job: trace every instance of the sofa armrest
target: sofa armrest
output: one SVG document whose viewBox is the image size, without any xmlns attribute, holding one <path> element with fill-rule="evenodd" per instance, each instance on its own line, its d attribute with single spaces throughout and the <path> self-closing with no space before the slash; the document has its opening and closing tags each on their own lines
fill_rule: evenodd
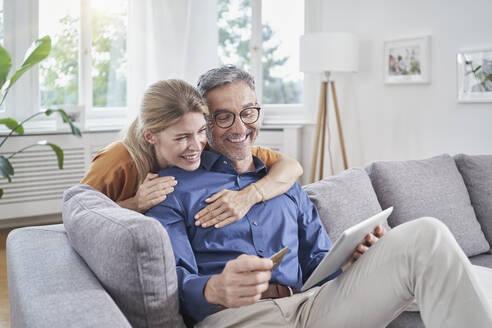
<svg viewBox="0 0 492 328">
<path fill-rule="evenodd" d="M 130 327 L 129 323 L 110 296 L 104 289 L 85 263 L 69 244 L 63 224 L 56 225 L 22 228 L 14 230 L 7 237 L 7 265 L 11 323 L 12 327 Z"/>
</svg>

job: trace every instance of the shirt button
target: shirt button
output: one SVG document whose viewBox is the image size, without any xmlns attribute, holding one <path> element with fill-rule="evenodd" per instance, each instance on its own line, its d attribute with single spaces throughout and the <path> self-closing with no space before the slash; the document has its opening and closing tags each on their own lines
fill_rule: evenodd
<svg viewBox="0 0 492 328">
<path fill-rule="evenodd" d="M 253 224 L 254 226 L 258 226 L 258 225 L 257 221 L 254 221 Z"/>
<path fill-rule="evenodd" d="M 263 253 L 264 251 L 264 249 L 259 249 L 258 252 Z"/>
</svg>

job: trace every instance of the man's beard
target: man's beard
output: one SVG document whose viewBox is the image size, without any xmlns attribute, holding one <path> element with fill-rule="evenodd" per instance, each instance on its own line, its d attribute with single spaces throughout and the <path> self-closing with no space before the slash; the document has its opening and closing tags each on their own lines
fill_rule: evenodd
<svg viewBox="0 0 492 328">
<path fill-rule="evenodd" d="M 247 129 L 244 135 L 232 134 L 222 135 L 219 143 L 213 136 L 211 132 L 207 128 L 207 135 L 209 143 L 213 150 L 220 153 L 229 159 L 233 161 L 240 161 L 245 160 L 251 157 L 251 149 L 257 135 L 257 129 Z M 235 139 L 242 138 L 240 137 L 246 136 L 246 138 L 250 138 L 250 142 L 243 146 L 235 147 L 231 144 L 227 146 L 228 141 L 226 139 L 230 138 Z"/>
</svg>

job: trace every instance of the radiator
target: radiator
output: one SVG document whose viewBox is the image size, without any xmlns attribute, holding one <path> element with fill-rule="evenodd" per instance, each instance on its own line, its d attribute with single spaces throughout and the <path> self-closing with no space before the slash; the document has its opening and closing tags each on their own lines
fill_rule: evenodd
<svg viewBox="0 0 492 328">
<path fill-rule="evenodd" d="M 67 134 L 16 136 L 10 137 L 5 146 L 5 151 L 1 154 L 7 157 L 14 151 L 40 140 L 47 140 L 60 146 L 64 152 L 64 166 L 62 170 L 58 169 L 56 154 L 47 146 L 38 146 L 31 148 L 17 155 L 11 160 L 15 173 L 10 184 L 5 178 L 0 178 L 0 187 L 5 192 L 0 200 L 0 220 L 6 220 L 16 218 L 38 216 L 52 214 L 61 212 L 63 192 L 68 188 L 80 182 L 89 166 L 92 158 L 102 147 L 117 139 L 118 132 L 86 133 L 80 138 Z"/>
</svg>

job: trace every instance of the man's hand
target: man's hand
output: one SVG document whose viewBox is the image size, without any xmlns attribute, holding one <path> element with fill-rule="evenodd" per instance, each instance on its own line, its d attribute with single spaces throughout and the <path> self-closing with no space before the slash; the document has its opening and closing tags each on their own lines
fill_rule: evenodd
<svg viewBox="0 0 492 328">
<path fill-rule="evenodd" d="M 195 214 L 195 225 L 205 228 L 213 225 L 218 229 L 243 218 L 254 204 L 261 200 L 261 195 L 252 187 L 247 187 L 239 191 L 233 191 L 225 189 L 213 195 L 204 201 L 210 204 Z"/>
<path fill-rule="evenodd" d="M 361 243 L 357 246 L 355 251 L 353 254 L 354 259 L 357 260 L 373 245 L 381 238 L 383 237 L 386 232 L 386 230 L 380 225 L 375 228 L 373 233 L 370 233 L 366 235 L 365 242 Z"/>
<path fill-rule="evenodd" d="M 274 264 L 270 259 L 262 258 L 252 255 L 247 255 L 243 254 L 237 258 L 226 263 L 224 270 L 220 274 L 212 276 L 208 281 L 205 287 L 204 292 L 205 299 L 210 303 L 221 305 L 225 307 L 232 308 L 254 304 L 261 299 L 261 294 L 268 289 L 269 281 L 271 278 L 271 270 Z"/>
</svg>

